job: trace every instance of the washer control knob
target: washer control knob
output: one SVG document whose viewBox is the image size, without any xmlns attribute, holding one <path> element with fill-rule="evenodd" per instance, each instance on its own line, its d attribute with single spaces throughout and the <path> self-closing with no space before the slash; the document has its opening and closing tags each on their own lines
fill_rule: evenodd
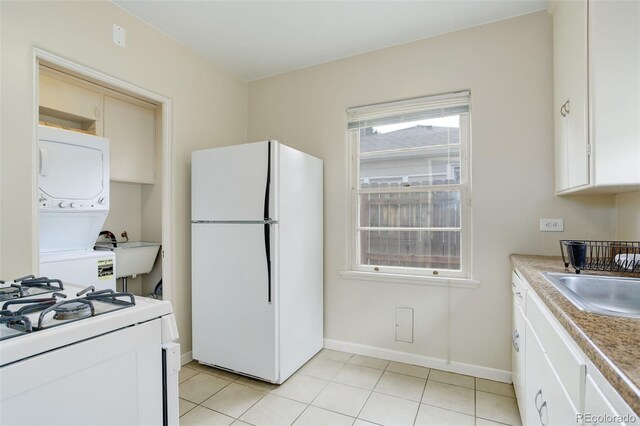
<svg viewBox="0 0 640 426">
<path fill-rule="evenodd" d="M 102 205 L 104 205 L 106 201 L 106 198 L 105 197 L 101 197 L 100 199 L 99 197 L 98 203 Z"/>
<path fill-rule="evenodd" d="M 63 201 L 62 201 L 57 205 L 61 208 L 65 208 L 66 207 L 66 203 Z"/>
<path fill-rule="evenodd" d="M 71 203 L 70 203 L 69 207 L 72 208 L 76 208 L 77 206 L 77 204 L 73 202 Z"/>
</svg>

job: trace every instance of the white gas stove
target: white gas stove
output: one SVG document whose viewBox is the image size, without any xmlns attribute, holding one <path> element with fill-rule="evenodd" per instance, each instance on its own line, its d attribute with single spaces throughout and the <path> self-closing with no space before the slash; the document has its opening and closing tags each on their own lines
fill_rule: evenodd
<svg viewBox="0 0 640 426">
<path fill-rule="evenodd" d="M 177 382 L 180 366 L 177 328 L 170 303 L 107 290 L 101 290 L 64 283 L 59 280 L 29 276 L 6 282 L 0 282 L 0 424 L 178 424 Z M 37 411 L 32 408 L 35 399 L 39 402 Z"/>
</svg>

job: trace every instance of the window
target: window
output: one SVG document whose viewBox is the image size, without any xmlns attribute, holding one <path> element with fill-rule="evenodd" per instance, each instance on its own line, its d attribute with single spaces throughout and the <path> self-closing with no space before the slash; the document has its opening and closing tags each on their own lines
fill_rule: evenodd
<svg viewBox="0 0 640 426">
<path fill-rule="evenodd" d="M 456 278 L 470 278 L 470 111 L 470 92 L 460 92 L 448 94 L 348 109 L 348 137 L 352 151 L 351 182 L 352 231 L 350 241 L 350 262 L 352 271 L 406 275 L 419 275 Z"/>
</svg>

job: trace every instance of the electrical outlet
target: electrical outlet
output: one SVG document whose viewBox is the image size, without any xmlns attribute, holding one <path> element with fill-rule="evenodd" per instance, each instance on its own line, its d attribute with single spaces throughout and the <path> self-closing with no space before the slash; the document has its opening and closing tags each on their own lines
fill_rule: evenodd
<svg viewBox="0 0 640 426">
<path fill-rule="evenodd" d="M 121 27 L 116 24 L 113 24 L 113 40 L 112 38 L 113 43 L 120 47 L 124 48 L 125 46 L 125 38 L 126 36 L 125 29 Z"/>
<path fill-rule="evenodd" d="M 564 232 L 564 224 L 563 219 L 540 219 L 540 232 Z"/>
</svg>

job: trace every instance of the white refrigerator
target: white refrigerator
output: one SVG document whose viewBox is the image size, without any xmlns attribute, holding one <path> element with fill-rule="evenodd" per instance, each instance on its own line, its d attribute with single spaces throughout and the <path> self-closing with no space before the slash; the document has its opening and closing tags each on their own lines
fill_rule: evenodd
<svg viewBox="0 0 640 426">
<path fill-rule="evenodd" d="M 282 383 L 323 347 L 323 164 L 321 160 L 271 140 L 267 141 L 196 151 L 192 153 L 192 306 L 193 358 L 201 363 L 214 366 L 275 383 Z"/>
</svg>

